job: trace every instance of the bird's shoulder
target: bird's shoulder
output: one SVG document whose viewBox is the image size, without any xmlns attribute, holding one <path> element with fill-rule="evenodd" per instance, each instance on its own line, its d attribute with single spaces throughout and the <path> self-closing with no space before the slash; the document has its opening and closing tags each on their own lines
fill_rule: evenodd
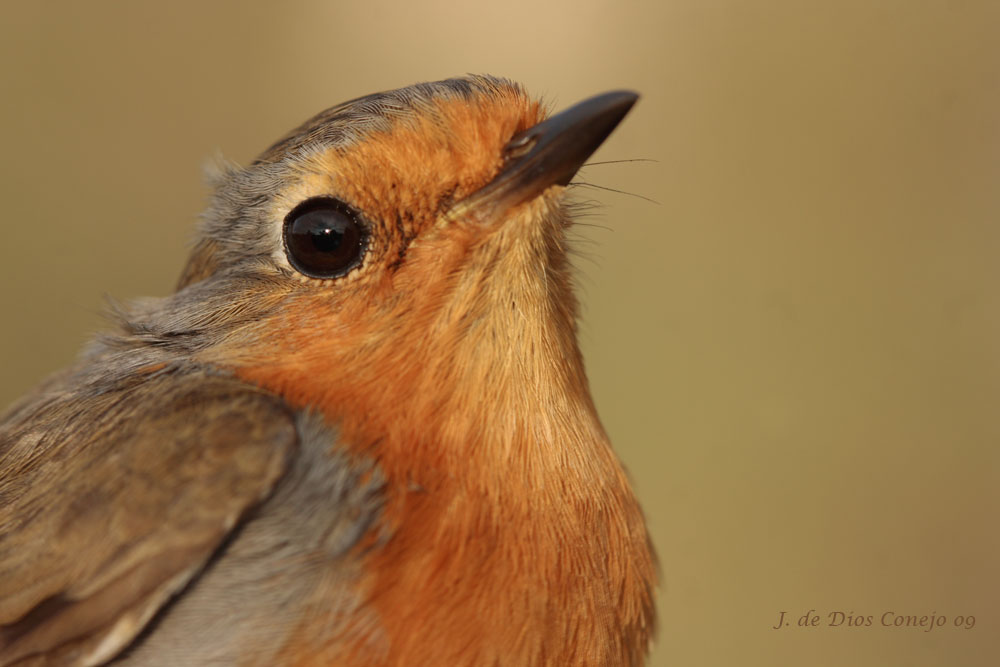
<svg viewBox="0 0 1000 667">
<path fill-rule="evenodd" d="M 219 601 L 202 599 L 217 570 L 227 574 L 227 560 L 244 557 L 243 575 L 265 580 L 278 559 L 294 560 L 316 550 L 317 538 L 296 514 L 325 525 L 319 549 L 342 554 L 365 523 L 362 509 L 375 510 L 374 475 L 337 454 L 336 435 L 320 419 L 294 411 L 279 397 L 211 369 L 187 363 L 153 363 L 112 376 L 83 366 L 56 377 L 10 410 L 0 424 L 0 665 L 31 664 L 55 665 L 100 664 L 128 646 L 157 614 L 157 624 L 166 627 L 179 611 L 196 620 L 204 612 L 183 604 L 188 597 L 218 609 Z M 238 595 L 228 594 L 223 603 L 242 603 Z M 142 639 L 146 644 L 160 629 Z"/>
</svg>

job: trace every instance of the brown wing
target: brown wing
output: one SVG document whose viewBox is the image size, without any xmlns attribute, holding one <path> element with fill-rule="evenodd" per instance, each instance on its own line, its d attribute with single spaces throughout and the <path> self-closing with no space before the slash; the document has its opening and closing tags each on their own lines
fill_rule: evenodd
<svg viewBox="0 0 1000 667">
<path fill-rule="evenodd" d="M 0 665 L 91 665 L 107 660 L 127 645 L 170 597 L 179 591 L 203 566 L 249 508 L 266 498 L 287 467 L 297 439 L 293 416 L 278 398 L 236 381 L 199 371 L 152 374 L 132 386 L 73 393 L 50 387 L 46 394 L 16 410 L 0 428 Z"/>
</svg>

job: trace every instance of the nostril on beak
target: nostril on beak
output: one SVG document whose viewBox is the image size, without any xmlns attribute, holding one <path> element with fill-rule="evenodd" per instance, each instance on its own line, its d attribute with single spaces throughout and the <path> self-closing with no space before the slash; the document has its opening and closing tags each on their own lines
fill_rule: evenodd
<svg viewBox="0 0 1000 667">
<path fill-rule="evenodd" d="M 503 150 L 504 161 L 518 158 L 525 155 L 533 149 L 538 140 L 538 134 L 529 129 L 517 135 L 508 142 Z"/>
</svg>

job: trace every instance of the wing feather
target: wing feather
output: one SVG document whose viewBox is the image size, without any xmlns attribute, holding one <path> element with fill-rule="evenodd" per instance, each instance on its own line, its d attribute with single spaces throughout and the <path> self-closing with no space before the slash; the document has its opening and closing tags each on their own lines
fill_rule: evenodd
<svg viewBox="0 0 1000 667">
<path fill-rule="evenodd" d="M 286 470 L 297 444 L 294 416 L 280 399 L 236 380 L 198 369 L 152 374 L 130 385 L 95 392 L 50 390 L 16 409 L 0 428 L 0 665 L 91 665 L 107 660 L 130 642 L 157 611 L 195 576 L 246 512 L 266 498 Z"/>
</svg>

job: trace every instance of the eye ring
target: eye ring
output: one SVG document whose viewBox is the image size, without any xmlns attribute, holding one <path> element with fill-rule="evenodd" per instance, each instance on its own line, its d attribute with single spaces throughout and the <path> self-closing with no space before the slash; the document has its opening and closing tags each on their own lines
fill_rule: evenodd
<svg viewBox="0 0 1000 667">
<path fill-rule="evenodd" d="M 330 197 L 316 197 L 305 200 L 288 213 L 283 223 L 283 241 L 286 256 L 291 266 L 307 277 L 326 280 L 342 277 L 361 264 L 368 247 L 370 231 L 359 212 L 341 200 Z"/>
</svg>

